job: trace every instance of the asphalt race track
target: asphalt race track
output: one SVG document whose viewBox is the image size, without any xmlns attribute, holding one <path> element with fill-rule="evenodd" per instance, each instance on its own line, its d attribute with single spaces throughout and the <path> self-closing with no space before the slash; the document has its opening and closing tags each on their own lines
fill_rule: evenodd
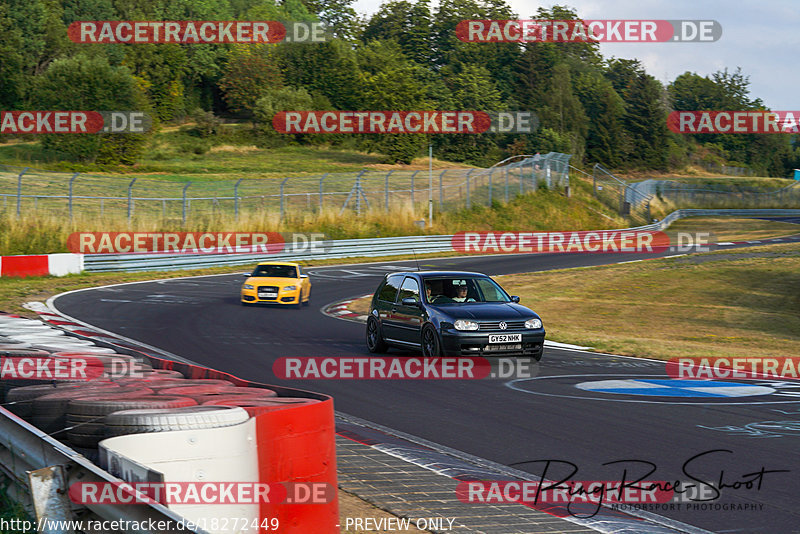
<svg viewBox="0 0 800 534">
<path fill-rule="evenodd" d="M 649 511 L 715 532 L 778 533 L 800 532 L 797 468 L 800 464 L 800 382 L 743 380 L 696 389 L 696 383 L 669 381 L 663 363 L 563 349 L 546 348 L 538 377 L 521 381 L 493 380 L 279 381 L 272 372 L 272 363 L 280 356 L 366 355 L 363 325 L 322 315 L 320 307 L 335 301 L 372 292 L 385 271 L 414 269 L 414 261 L 312 268 L 312 305 L 304 309 L 240 306 L 238 296 L 242 275 L 228 275 L 139 283 L 68 293 L 54 302 L 59 311 L 96 326 L 141 341 L 202 364 L 252 380 L 289 385 L 334 395 L 337 410 L 502 464 L 540 475 L 548 464 L 547 479 L 564 478 L 577 468 L 571 480 L 620 480 L 626 468 L 628 481 L 654 470 L 645 480 L 713 482 L 714 486 L 726 485 L 719 499 Z M 630 261 L 645 255 L 556 254 L 420 259 L 421 269 L 453 269 L 481 271 L 491 275 Z M 707 485 L 700 499 L 715 497 Z M 559 318 L 543 317 L 546 326 Z M 535 310 L 536 302 L 522 302 Z M 603 465 L 621 459 L 629 462 Z"/>
</svg>

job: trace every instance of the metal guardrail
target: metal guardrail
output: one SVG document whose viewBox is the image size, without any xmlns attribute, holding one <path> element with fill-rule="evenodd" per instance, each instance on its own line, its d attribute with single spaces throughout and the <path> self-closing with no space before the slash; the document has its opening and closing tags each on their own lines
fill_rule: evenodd
<svg viewBox="0 0 800 534">
<path fill-rule="evenodd" d="M 160 504 L 87 504 L 78 506 L 71 503 L 67 493 L 72 483 L 120 482 L 116 478 L 71 449 L 0 406 L 0 474 L 12 482 L 6 490 L 11 498 L 22 503 L 29 510 L 35 510 L 42 519 L 43 532 L 54 534 L 71 534 L 76 532 L 68 526 L 79 517 L 84 525 L 97 521 L 127 521 L 128 525 L 169 524 L 174 527 L 184 519 L 179 515 Z M 163 533 L 166 529 L 129 529 L 124 531 L 146 534 Z M 185 528 L 182 532 L 192 532 Z"/>
<path fill-rule="evenodd" d="M 440 252 L 452 251 L 452 235 L 430 235 L 364 239 L 332 240 L 323 242 L 315 251 L 295 246 L 285 252 L 277 254 L 254 253 L 234 254 L 100 254 L 88 255 L 84 257 L 85 270 L 91 272 L 172 270 L 189 269 L 220 266 L 252 264 L 259 261 L 273 260 L 278 261 L 293 261 L 388 256 L 400 254 Z"/>
<path fill-rule="evenodd" d="M 427 235 L 366 239 L 331 240 L 323 243 L 322 250 L 313 251 L 297 248 L 278 254 L 207 254 L 110 254 L 88 255 L 84 256 L 85 270 L 89 272 L 177 270 L 233 265 L 251 265 L 259 261 L 273 260 L 278 261 L 306 261 L 361 257 L 376 257 L 453 251 L 452 244 L 453 235 Z M 742 217 L 775 216 L 800 216 L 800 210 L 746 209 L 682 209 L 671 213 L 659 222 L 635 228 L 642 230 L 663 230 L 678 219 L 695 216 L 738 216 Z"/>
<path fill-rule="evenodd" d="M 102 503 L 74 504 L 69 500 L 68 491 L 72 484 L 79 482 L 86 483 L 120 482 L 120 480 L 55 438 L 45 433 L 0 405 L 0 481 L 7 481 L 6 494 L 26 510 L 35 514 L 34 520 L 38 524 L 31 529 L 36 531 L 39 526 L 46 527 L 38 531 L 50 534 L 76 534 L 72 527 L 79 521 L 85 526 L 98 521 L 128 521 L 127 526 L 140 525 L 138 530 L 130 528 L 123 531 L 141 534 L 159 534 L 170 531 L 203 534 L 209 534 L 200 528 L 177 527 L 180 523 L 186 526 L 186 519 L 160 503 L 143 502 L 135 505 Z M 90 338 L 74 332 L 66 332 L 69 336 L 92 341 L 99 346 L 111 348 L 120 353 L 135 356 L 142 356 L 137 351 L 96 338 Z M 147 525 L 157 525 L 160 523 L 169 527 L 148 529 Z"/>
<path fill-rule="evenodd" d="M 800 217 L 800 209 L 682 209 L 672 212 L 661 220 L 648 225 L 633 228 L 639 230 L 663 230 L 670 226 L 673 222 L 683 218 L 698 216 L 713 217 L 725 216 L 736 217 Z"/>
</svg>

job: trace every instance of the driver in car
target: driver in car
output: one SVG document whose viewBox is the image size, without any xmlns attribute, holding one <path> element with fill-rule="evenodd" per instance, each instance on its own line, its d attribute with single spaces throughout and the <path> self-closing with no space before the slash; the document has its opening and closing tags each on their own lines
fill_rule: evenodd
<svg viewBox="0 0 800 534">
<path fill-rule="evenodd" d="M 425 285 L 426 291 L 426 295 L 428 302 L 432 303 L 437 297 L 440 297 L 442 292 L 440 284 L 437 284 L 436 290 L 434 292 L 434 281 L 428 281 Z"/>
<path fill-rule="evenodd" d="M 457 296 L 453 297 L 454 302 L 475 302 L 475 298 L 467 298 L 468 291 L 466 285 L 459 285 L 457 291 Z"/>
</svg>

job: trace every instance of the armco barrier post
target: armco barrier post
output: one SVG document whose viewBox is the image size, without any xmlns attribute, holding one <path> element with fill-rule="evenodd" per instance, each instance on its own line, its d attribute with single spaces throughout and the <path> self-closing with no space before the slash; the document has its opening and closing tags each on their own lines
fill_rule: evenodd
<svg viewBox="0 0 800 534">
<path fill-rule="evenodd" d="M 384 178 L 385 194 L 385 210 L 388 214 L 389 210 L 389 177 L 394 171 L 395 170 L 392 170 L 388 171 Z"/>
<path fill-rule="evenodd" d="M 29 168 L 26 167 L 18 174 L 17 189 L 17 204 L 16 209 L 17 217 L 21 216 L 21 198 L 22 178 L 25 173 Z"/>
<path fill-rule="evenodd" d="M 187 197 L 186 192 L 192 182 L 188 182 L 183 188 L 182 193 L 182 221 L 184 225 L 186 223 L 187 215 Z"/>
<path fill-rule="evenodd" d="M 132 190 L 133 186 L 137 179 L 138 178 L 134 178 L 129 184 L 128 188 L 127 199 L 128 203 L 127 208 L 127 217 L 129 223 L 132 219 L 133 211 Z M 102 213 L 102 208 L 101 211 Z"/>
<path fill-rule="evenodd" d="M 320 213 L 323 209 L 323 183 L 324 179 L 328 176 L 329 173 L 326 173 L 320 178 L 319 183 L 319 205 Z"/>
<path fill-rule="evenodd" d="M 70 179 L 69 184 L 69 197 L 68 204 L 69 218 L 72 219 L 73 217 L 73 183 L 78 176 L 80 174 L 76 172 Z"/>
<path fill-rule="evenodd" d="M 470 176 L 474 169 L 470 169 L 467 174 L 466 177 L 466 209 L 470 209 L 471 205 L 470 198 Z"/>
<path fill-rule="evenodd" d="M 239 179 L 234 186 L 234 208 L 235 220 L 238 221 L 239 215 L 239 201 L 238 188 L 243 179 Z"/>
<path fill-rule="evenodd" d="M 447 171 L 445 170 L 440 173 L 439 180 L 439 202 L 440 208 L 438 209 L 442 210 L 443 202 L 443 177 Z"/>
<path fill-rule="evenodd" d="M 289 179 L 289 177 L 288 177 L 283 180 L 282 181 L 280 185 L 280 220 L 282 221 L 284 217 L 285 206 L 284 205 L 284 187 L 286 183 Z"/>
</svg>

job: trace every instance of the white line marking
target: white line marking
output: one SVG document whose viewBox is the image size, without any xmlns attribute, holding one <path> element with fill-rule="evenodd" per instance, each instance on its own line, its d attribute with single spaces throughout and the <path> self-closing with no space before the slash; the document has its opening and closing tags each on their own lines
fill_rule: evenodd
<svg viewBox="0 0 800 534">
<path fill-rule="evenodd" d="M 633 260 L 621 262 L 617 262 L 617 265 L 623 264 L 634 263 L 644 261 L 641 259 L 637 259 L 639 260 Z"/>
</svg>

